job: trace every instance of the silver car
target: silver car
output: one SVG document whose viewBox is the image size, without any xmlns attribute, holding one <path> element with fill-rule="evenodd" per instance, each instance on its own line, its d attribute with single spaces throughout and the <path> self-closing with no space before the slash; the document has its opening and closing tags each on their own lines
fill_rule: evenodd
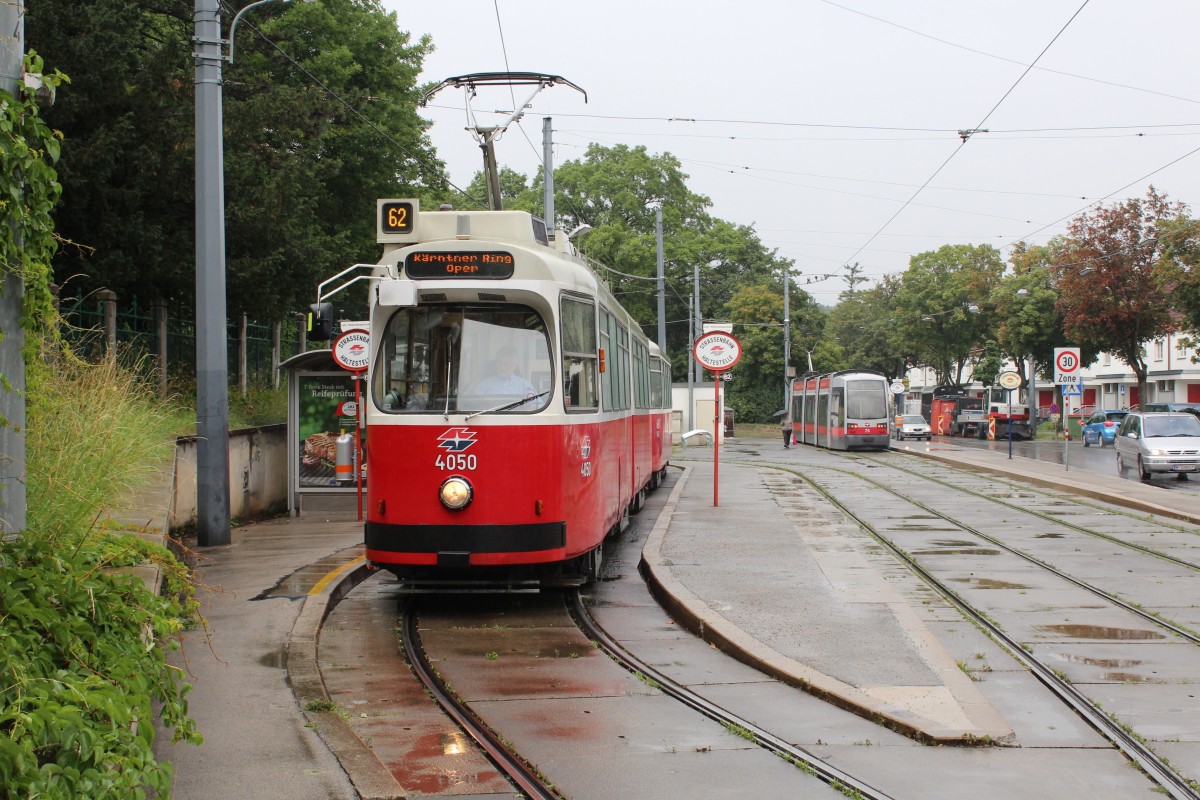
<svg viewBox="0 0 1200 800">
<path fill-rule="evenodd" d="M 1118 473 L 1124 478 L 1130 469 L 1136 469 L 1142 480 L 1149 480 L 1153 473 L 1175 473 L 1182 481 L 1190 473 L 1200 471 L 1200 419 L 1189 413 L 1142 413 L 1129 413 L 1122 421 L 1115 437 Z"/>
<path fill-rule="evenodd" d="M 903 440 L 910 438 L 931 440 L 931 429 L 929 424 L 922 415 L 903 415 L 899 418 L 895 431 L 896 439 Z"/>
</svg>

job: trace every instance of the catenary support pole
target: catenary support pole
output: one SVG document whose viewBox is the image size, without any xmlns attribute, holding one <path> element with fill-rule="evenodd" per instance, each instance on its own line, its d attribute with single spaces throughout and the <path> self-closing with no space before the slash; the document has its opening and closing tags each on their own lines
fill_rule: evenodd
<svg viewBox="0 0 1200 800">
<path fill-rule="evenodd" d="M 555 213 L 556 215 L 554 192 L 553 151 L 552 117 L 544 117 L 542 130 L 543 138 L 544 192 L 544 206 L 543 213 L 548 235 L 552 240 L 556 236 Z"/>
<path fill-rule="evenodd" d="M 656 257 L 657 291 L 657 311 L 658 321 L 657 328 L 658 344 L 663 357 L 667 359 L 667 351 L 665 309 L 665 269 L 663 239 L 662 203 L 657 203 L 655 210 Z"/>
<path fill-rule="evenodd" d="M 229 545 L 230 539 L 228 383 L 223 176 L 222 76 L 222 46 L 218 0 L 195 0 L 195 104 L 196 306 L 197 454 L 197 544 L 203 547 Z"/>
</svg>

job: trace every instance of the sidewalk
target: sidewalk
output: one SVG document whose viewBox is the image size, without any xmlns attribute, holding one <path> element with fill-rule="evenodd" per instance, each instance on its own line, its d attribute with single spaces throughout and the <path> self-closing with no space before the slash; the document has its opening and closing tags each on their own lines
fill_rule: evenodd
<svg viewBox="0 0 1200 800">
<path fill-rule="evenodd" d="M 791 685 L 797 685 L 840 706 L 882 719 L 890 727 L 932 742 L 960 742 L 966 738 L 1006 741 L 1014 732 L 986 700 L 927 625 L 931 612 L 913 600 L 923 589 L 918 579 L 897 574 L 895 563 L 795 477 L 774 468 L 722 464 L 720 506 L 713 508 L 713 464 L 699 463 L 687 467 L 643 550 L 644 564 L 655 594 L 673 616 L 711 643 Z"/>
<path fill-rule="evenodd" d="M 171 660 L 183 669 L 194 688 L 188 697 L 189 711 L 205 741 L 201 746 L 171 743 L 170 732 L 159 729 L 154 749 L 158 759 L 174 764 L 175 776 L 171 797 L 175 800 L 259 800 L 266 797 L 294 800 L 354 800 L 359 796 L 316 725 L 307 720 L 288 677 L 289 648 L 313 581 L 288 577 L 307 566 L 362 543 L 362 526 L 353 516 L 284 518 L 234 528 L 230 546 L 201 549 L 195 576 L 204 624 L 184 633 L 183 647 Z"/>
</svg>

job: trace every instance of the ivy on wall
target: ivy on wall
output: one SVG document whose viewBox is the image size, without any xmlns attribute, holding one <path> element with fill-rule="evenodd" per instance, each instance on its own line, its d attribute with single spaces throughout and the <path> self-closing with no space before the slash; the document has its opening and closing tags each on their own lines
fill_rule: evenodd
<svg viewBox="0 0 1200 800">
<path fill-rule="evenodd" d="M 18 274 L 24 285 L 22 327 L 30 333 L 50 331 L 53 311 L 51 259 L 57 248 L 52 213 L 62 193 L 55 167 L 60 155 L 61 133 L 51 130 L 42 119 L 36 100 L 24 92 L 20 98 L 0 89 L 0 217 L 9 224 L 0 226 L 0 275 Z M 32 50 L 25 58 L 26 73 L 41 74 L 44 68 L 43 60 Z M 42 78 L 47 86 L 56 88 L 69 79 L 57 71 Z M 38 347 L 37 336 L 26 339 L 26 363 L 31 362 Z M 0 337 L 12 332 L 0 331 Z"/>
</svg>

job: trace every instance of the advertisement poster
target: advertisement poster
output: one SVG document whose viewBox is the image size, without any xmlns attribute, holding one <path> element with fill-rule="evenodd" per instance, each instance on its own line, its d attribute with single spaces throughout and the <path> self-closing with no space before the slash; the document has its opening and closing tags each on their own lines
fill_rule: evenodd
<svg viewBox="0 0 1200 800">
<path fill-rule="evenodd" d="M 355 434 L 357 422 L 354 381 L 349 375 L 301 375 L 298 379 L 298 389 L 299 487 L 354 488 L 353 468 L 342 472 L 343 480 L 339 483 L 337 468 L 337 439 L 342 433 Z M 355 459 L 353 445 L 349 456 Z M 364 450 L 366 445 L 364 434 L 363 444 Z"/>
</svg>

